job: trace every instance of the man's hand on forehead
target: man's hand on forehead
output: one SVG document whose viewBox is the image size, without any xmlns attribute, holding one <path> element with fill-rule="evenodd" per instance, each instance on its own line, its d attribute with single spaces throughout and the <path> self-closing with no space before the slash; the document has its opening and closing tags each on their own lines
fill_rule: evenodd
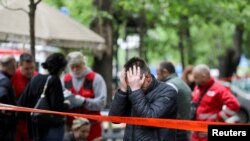
<svg viewBox="0 0 250 141">
<path fill-rule="evenodd" d="M 138 76 L 139 75 L 140 77 L 140 67 L 136 67 L 135 64 L 132 68 L 130 67 L 127 74 L 129 74 L 130 76 L 134 75 L 132 76 Z"/>
<path fill-rule="evenodd" d="M 122 72 L 121 70 L 120 79 L 120 88 L 123 92 L 127 92 L 127 83 L 126 80 L 127 82 L 126 78 L 127 80 L 125 68 L 123 68 Z"/>
<path fill-rule="evenodd" d="M 145 79 L 145 75 L 143 74 L 141 78 L 141 72 L 140 67 L 136 67 L 135 64 L 132 68 L 131 66 L 126 73 L 127 73 L 127 80 L 128 84 L 133 92 L 133 90 L 135 90 L 140 89 L 142 85 L 143 84 Z"/>
</svg>

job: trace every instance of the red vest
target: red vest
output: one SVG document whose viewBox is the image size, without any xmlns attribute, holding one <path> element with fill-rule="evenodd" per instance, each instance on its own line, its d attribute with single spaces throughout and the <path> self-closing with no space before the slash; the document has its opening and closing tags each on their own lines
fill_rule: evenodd
<svg viewBox="0 0 250 141">
<path fill-rule="evenodd" d="M 64 80 L 65 88 L 69 89 L 73 94 L 78 95 L 79 95 L 86 98 L 86 99 L 95 97 L 93 89 L 93 81 L 96 74 L 95 72 L 91 72 L 85 76 L 85 79 L 83 85 L 80 89 L 79 91 L 76 91 L 74 87 L 73 88 L 72 77 L 69 73 L 64 76 Z M 92 124 L 91 123 L 90 132 L 87 141 L 93 141 L 93 139 L 101 136 L 102 130 L 101 126 L 101 122 L 92 120 L 90 120 Z M 87 114 L 96 115 L 100 115 L 100 111 L 90 111 L 83 107 L 82 107 L 70 111 L 70 112 L 75 113 Z M 68 117 L 67 120 L 67 126 L 70 127 L 71 127 L 73 119 L 73 117 Z"/>
<path fill-rule="evenodd" d="M 69 73 L 64 76 L 64 80 L 65 88 L 71 91 L 73 94 L 78 95 L 79 95 L 86 98 L 86 99 L 90 98 L 94 98 L 95 97 L 93 89 L 93 81 L 96 74 L 95 72 L 91 72 L 85 76 L 85 81 L 84 79 L 83 85 L 78 92 L 73 86 L 72 77 Z M 100 115 L 100 112 L 93 111 L 85 109 L 86 108 L 81 107 L 73 110 L 70 112 L 85 114 L 95 114 Z"/>
</svg>

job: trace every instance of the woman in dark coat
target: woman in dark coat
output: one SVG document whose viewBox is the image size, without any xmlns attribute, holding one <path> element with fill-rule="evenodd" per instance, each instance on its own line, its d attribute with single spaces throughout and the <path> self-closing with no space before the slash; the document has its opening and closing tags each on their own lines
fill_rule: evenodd
<svg viewBox="0 0 250 141">
<path fill-rule="evenodd" d="M 67 64 L 67 62 L 63 54 L 59 53 L 55 53 L 50 55 L 42 65 L 44 69 L 47 69 L 49 74 L 43 75 L 44 74 L 39 74 L 32 79 L 26 88 L 24 92 L 18 102 L 19 107 L 20 106 L 34 108 L 43 90 L 43 89 L 48 77 L 51 76 L 48 82 L 47 88 L 45 92 L 45 96 L 47 99 L 49 104 L 52 111 L 66 111 L 68 106 L 64 103 L 63 90 L 60 78 L 61 73 L 63 72 Z M 33 141 L 61 141 L 63 137 L 64 131 L 64 126 L 65 122 L 63 120 L 59 123 L 53 124 L 46 122 L 40 123 L 42 122 L 35 122 L 31 120 L 30 114 L 26 114 L 25 117 L 21 116 L 21 118 L 26 118 L 28 121 L 28 126 L 29 134 Z"/>
</svg>

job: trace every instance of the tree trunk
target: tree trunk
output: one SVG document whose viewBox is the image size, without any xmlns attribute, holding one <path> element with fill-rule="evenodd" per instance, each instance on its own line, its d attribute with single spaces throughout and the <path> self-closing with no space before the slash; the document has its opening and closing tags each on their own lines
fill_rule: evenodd
<svg viewBox="0 0 250 141">
<path fill-rule="evenodd" d="M 219 78 L 223 79 L 230 80 L 229 78 L 235 73 L 236 73 L 238 65 L 239 65 L 241 55 L 242 51 L 242 46 L 244 30 L 244 26 L 241 24 L 237 24 L 235 28 L 235 32 L 233 40 L 234 40 L 234 47 L 230 49 L 227 50 L 224 56 L 221 56 L 219 62 L 219 71 L 220 73 Z"/>
<path fill-rule="evenodd" d="M 191 37 L 189 23 L 188 26 L 185 27 L 185 33 L 186 43 L 186 47 L 188 55 L 187 65 L 188 64 L 194 64 L 194 63 L 196 59 L 194 51 L 192 44 L 192 40 Z"/>
<path fill-rule="evenodd" d="M 179 35 L 178 33 L 179 37 L 178 46 L 180 54 L 181 60 L 182 69 L 184 70 L 185 66 L 185 59 L 184 52 L 183 39 L 181 34 L 179 31 Z"/>
<path fill-rule="evenodd" d="M 183 70 L 185 67 L 186 63 L 189 64 L 193 64 L 195 60 L 195 59 L 192 46 L 191 37 L 189 27 L 190 27 L 189 22 L 189 17 L 187 16 L 181 16 L 180 19 L 180 23 L 178 35 L 179 37 L 179 42 L 178 44 L 181 58 L 182 68 Z M 184 52 L 187 51 L 187 56 L 184 55 Z"/>
<path fill-rule="evenodd" d="M 144 23 L 146 23 L 145 18 L 145 14 L 144 12 L 146 11 L 142 10 L 140 13 L 139 22 L 138 20 L 139 24 L 137 25 L 139 25 L 138 29 L 139 29 L 138 33 L 139 32 L 140 43 L 139 41 L 139 56 L 145 60 L 147 63 L 148 61 L 148 60 L 144 44 L 144 38 L 147 28 L 146 26 L 148 26 Z"/>
<path fill-rule="evenodd" d="M 30 0 L 29 9 L 30 9 L 29 14 L 30 31 L 30 46 L 31 52 L 35 60 L 36 57 L 35 56 L 35 43 L 36 45 L 35 40 L 35 19 L 36 5 L 34 1 L 35 0 Z"/>
<path fill-rule="evenodd" d="M 113 79 L 114 85 L 114 89 L 118 88 L 118 82 L 119 80 L 118 75 L 119 65 L 118 50 L 118 46 L 116 42 L 113 42 L 113 56 L 115 60 L 115 65 L 114 63 L 115 67 L 115 73 L 113 70 L 112 72 L 116 74 L 113 74 L 114 78 Z M 117 41 L 118 37 L 116 36 L 112 37 L 115 39 L 112 41 Z"/>
<path fill-rule="evenodd" d="M 113 70 L 112 62 L 113 58 L 112 53 L 113 41 L 112 37 L 113 33 L 112 22 L 109 20 L 102 17 L 101 18 L 99 14 L 91 24 L 91 28 L 105 39 L 106 43 L 106 50 L 101 53 L 101 57 L 99 56 L 95 56 L 94 59 L 93 70 L 94 70 L 99 73 L 103 76 L 107 86 L 107 107 L 109 107 L 111 103 L 112 99 L 112 68 Z M 109 12 L 111 5 L 111 0 L 104 0 L 106 1 L 100 0 L 95 0 L 94 3 L 98 10 L 99 11 L 105 11 L 109 13 Z"/>
</svg>

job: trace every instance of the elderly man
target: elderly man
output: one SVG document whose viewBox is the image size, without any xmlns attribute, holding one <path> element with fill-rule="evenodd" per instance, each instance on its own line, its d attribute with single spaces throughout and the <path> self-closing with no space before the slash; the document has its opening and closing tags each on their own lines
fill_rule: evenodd
<svg viewBox="0 0 250 141">
<path fill-rule="evenodd" d="M 240 108 L 240 105 L 238 101 L 234 95 L 223 86 L 214 80 L 210 75 L 210 70 L 208 66 L 204 64 L 200 64 L 200 65 L 195 66 L 193 70 L 194 80 L 196 84 L 192 96 L 192 105 L 196 105 L 197 109 L 194 112 L 193 118 L 194 120 L 203 121 L 212 121 L 217 122 L 215 121 L 226 122 L 235 122 L 229 119 L 236 115 Z M 199 132 L 193 132 L 191 138 L 192 141 L 206 141 L 208 140 L 207 135 L 207 133 Z"/>
<path fill-rule="evenodd" d="M 83 107 L 76 108 L 69 112 L 71 112 L 85 114 L 91 114 L 100 115 L 100 111 L 106 104 L 107 91 L 106 84 L 103 78 L 100 74 L 96 73 L 86 66 L 86 60 L 82 53 L 80 52 L 72 52 L 67 55 L 68 63 L 70 70 L 70 72 L 64 76 L 64 84 L 65 88 L 73 94 L 82 99 L 83 103 Z M 101 123 L 100 121 L 95 121 L 91 120 L 91 125 L 90 132 L 88 137 L 88 141 L 92 141 L 95 137 L 100 137 L 102 132 Z M 71 127 L 72 121 L 73 119 L 69 117 L 68 123 L 68 127 Z"/>
<path fill-rule="evenodd" d="M 177 76 L 174 65 L 170 62 L 166 61 L 164 61 L 160 63 L 157 70 L 157 76 L 158 80 L 162 81 L 168 84 L 173 86 L 176 89 L 177 93 L 177 102 L 178 106 L 177 118 L 186 120 L 190 119 L 190 112 L 191 100 L 191 96 L 192 92 L 190 88 L 182 79 Z M 177 130 L 177 134 L 176 139 L 178 141 L 188 141 L 190 137 L 189 136 L 189 132 L 184 130 Z"/>
<path fill-rule="evenodd" d="M 14 75 L 16 67 L 16 62 L 14 56 L 10 55 L 4 55 L 0 57 L 0 103 L 14 105 L 16 105 L 16 103 L 14 91 L 12 87 L 11 81 L 11 77 Z M 0 140 L 3 141 L 14 141 L 15 137 L 15 130 L 16 126 L 15 113 L 10 111 L 8 111 L 0 110 Z"/>
<path fill-rule="evenodd" d="M 175 119 L 177 115 L 177 92 L 172 86 L 159 81 L 151 74 L 150 70 L 147 65 L 141 58 L 133 57 L 126 63 L 120 77 L 120 87 L 116 93 L 109 112 L 109 115 L 114 116 L 128 116 L 135 117 L 158 118 L 166 118 Z M 176 134 L 174 129 L 170 129 L 153 127 L 140 126 L 132 125 L 127 124 L 126 127 L 124 137 L 124 141 L 175 141 Z"/>
</svg>

